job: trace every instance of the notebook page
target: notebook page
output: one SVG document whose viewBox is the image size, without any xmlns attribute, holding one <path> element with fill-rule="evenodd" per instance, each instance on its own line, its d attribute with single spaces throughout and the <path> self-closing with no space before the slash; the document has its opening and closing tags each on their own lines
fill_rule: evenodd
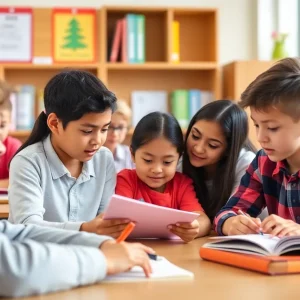
<svg viewBox="0 0 300 300">
<path fill-rule="evenodd" d="M 232 236 L 216 237 L 210 238 L 210 242 L 206 244 L 208 244 L 210 248 L 214 248 L 214 243 L 219 243 L 218 249 L 227 249 L 226 242 L 228 241 L 230 245 L 229 247 L 232 249 L 234 248 L 233 245 L 236 245 L 238 250 L 239 249 L 249 250 L 253 251 L 255 245 L 258 252 L 263 254 L 264 251 L 259 250 L 264 249 L 267 253 L 271 254 L 275 254 L 275 249 L 278 242 L 279 238 L 276 237 L 270 238 L 270 235 L 266 234 L 262 235 L 258 234 L 250 234 L 246 235 L 238 235 Z"/>
<path fill-rule="evenodd" d="M 180 279 L 193 279 L 195 275 L 191 272 L 181 268 L 173 264 L 163 257 L 159 257 L 159 260 L 155 261 L 154 260 L 150 260 L 152 268 L 152 273 L 150 278 L 145 277 L 144 270 L 140 267 L 133 267 L 130 271 L 114 275 L 107 276 L 104 280 L 104 282 L 126 282 L 143 281 L 147 280 Z"/>
</svg>

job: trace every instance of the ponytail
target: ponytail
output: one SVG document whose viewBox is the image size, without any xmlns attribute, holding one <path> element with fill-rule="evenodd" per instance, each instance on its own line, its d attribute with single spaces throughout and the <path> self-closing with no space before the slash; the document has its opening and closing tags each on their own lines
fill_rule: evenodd
<svg viewBox="0 0 300 300">
<path fill-rule="evenodd" d="M 44 113 L 46 112 L 41 112 L 37 119 L 36 120 L 33 128 L 30 135 L 26 141 L 24 143 L 18 150 L 15 154 L 14 156 L 27 147 L 43 140 L 49 135 L 50 131 L 50 130 L 47 124 L 47 115 Z"/>
</svg>

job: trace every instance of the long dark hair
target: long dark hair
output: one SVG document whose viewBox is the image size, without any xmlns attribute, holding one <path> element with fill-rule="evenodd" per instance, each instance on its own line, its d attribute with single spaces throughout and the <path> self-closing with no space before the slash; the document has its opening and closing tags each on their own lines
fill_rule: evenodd
<svg viewBox="0 0 300 300">
<path fill-rule="evenodd" d="M 64 129 L 70 121 L 74 121 L 80 119 L 84 114 L 93 112 L 98 113 L 104 112 L 107 109 L 111 109 L 113 113 L 116 108 L 116 98 L 96 76 L 89 72 L 78 70 L 64 70 L 53 77 L 47 84 L 44 91 L 44 103 L 45 111 L 40 113 L 40 114 L 35 122 L 33 129 L 29 137 L 23 145 L 19 149 L 16 154 L 28 146 L 43 140 L 49 135 L 50 131 L 47 124 L 47 116 L 51 113 L 55 113 L 62 122 Z"/>
<path fill-rule="evenodd" d="M 213 178 L 213 190 L 210 198 L 205 182 L 206 176 L 205 167 L 195 167 L 191 165 L 187 152 L 188 151 L 184 151 L 183 158 L 183 173 L 189 176 L 193 181 L 196 194 L 207 215 L 212 219 L 221 208 L 227 201 L 231 195 L 235 179 L 235 171 L 237 162 L 241 149 L 244 148 L 255 152 L 254 147 L 248 139 L 248 121 L 246 112 L 233 102 L 229 100 L 217 100 L 202 107 L 191 120 L 186 134 L 185 147 L 186 148 L 188 138 L 192 128 L 197 121 L 202 120 L 217 122 L 221 127 L 227 140 L 227 148 L 217 165 L 217 169 Z"/>
<path fill-rule="evenodd" d="M 172 115 L 166 113 L 158 112 L 152 112 L 145 116 L 140 120 L 135 128 L 132 138 L 131 145 L 131 151 L 133 155 L 134 155 L 138 148 L 150 142 L 154 139 L 158 138 L 162 136 L 172 143 L 176 148 L 180 157 L 184 147 L 184 143 L 182 131 L 178 122 Z"/>
</svg>

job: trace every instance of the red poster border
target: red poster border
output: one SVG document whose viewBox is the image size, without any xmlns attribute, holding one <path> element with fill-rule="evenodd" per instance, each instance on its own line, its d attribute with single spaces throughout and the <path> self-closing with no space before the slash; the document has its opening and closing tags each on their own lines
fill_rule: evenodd
<svg viewBox="0 0 300 300">
<path fill-rule="evenodd" d="M 34 24 L 33 9 L 28 7 L 0 7 L 0 14 L 3 13 L 7 13 L 26 14 L 30 14 L 31 35 L 30 48 L 31 46 L 30 53 L 31 55 L 29 60 L 27 61 L 19 61 L 11 60 L 13 61 L 5 60 L 1 60 L 0 58 L 0 62 L 4 64 L 6 63 L 9 64 L 11 63 L 16 64 L 25 64 L 32 63 L 34 50 L 33 43 L 33 38 L 34 30 L 33 26 Z M 13 13 L 12 11 L 13 9 Z"/>
<path fill-rule="evenodd" d="M 64 63 L 76 64 L 80 63 L 87 64 L 93 64 L 97 62 L 97 46 L 96 15 L 96 9 L 91 9 L 79 8 L 73 7 L 75 8 L 54 8 L 52 11 L 52 18 L 51 22 L 52 22 L 51 28 L 52 32 L 52 58 L 54 63 L 58 63 L 59 64 Z M 94 46 L 93 44 L 94 57 L 95 58 L 90 61 L 78 61 L 80 60 L 72 61 L 68 61 L 58 60 L 58 62 L 55 58 L 55 49 L 54 44 L 55 36 L 54 23 L 55 15 L 58 14 L 73 14 L 74 12 L 72 11 L 76 10 L 75 14 L 91 14 L 93 17 L 94 37 Z"/>
</svg>

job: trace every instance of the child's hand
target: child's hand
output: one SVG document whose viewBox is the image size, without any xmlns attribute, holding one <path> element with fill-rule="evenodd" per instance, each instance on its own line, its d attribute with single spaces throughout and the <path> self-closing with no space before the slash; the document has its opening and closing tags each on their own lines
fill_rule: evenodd
<svg viewBox="0 0 300 300">
<path fill-rule="evenodd" d="M 236 215 L 238 216 L 231 217 L 227 219 L 223 225 L 223 229 L 222 230 L 224 235 L 234 235 L 251 234 L 255 234 L 260 232 L 261 230 L 261 220 L 258 218 L 253 218 L 249 216 L 240 215 Z"/>
<path fill-rule="evenodd" d="M 110 236 L 114 238 L 118 238 L 121 233 L 130 221 L 131 220 L 125 219 L 124 219 L 103 220 L 103 214 L 100 214 L 94 219 L 88 222 L 86 222 L 81 225 L 80 231 L 83 231 L 95 233 L 101 235 L 105 235 Z"/>
<path fill-rule="evenodd" d="M 107 241 L 101 244 L 100 248 L 106 258 L 107 264 L 107 274 L 109 275 L 127 271 L 133 267 L 138 266 L 142 267 L 146 276 L 149 277 L 152 271 L 149 259 L 147 253 L 154 254 L 156 253 L 153 249 L 143 245 L 139 243 L 128 243 L 124 242 L 120 243 L 116 243 L 115 241 Z"/>
<path fill-rule="evenodd" d="M 300 225 L 291 220 L 287 220 L 280 217 L 276 215 L 272 214 L 265 218 L 262 223 L 262 229 L 264 233 L 267 233 L 273 236 L 283 237 L 284 236 L 291 236 L 300 235 Z"/>
<path fill-rule="evenodd" d="M 171 232 L 180 237 L 183 241 L 188 242 L 192 241 L 194 239 L 198 236 L 200 230 L 200 226 L 198 221 L 197 219 L 190 223 L 178 223 L 171 225 L 168 226 L 168 230 L 169 228 Z"/>
</svg>

